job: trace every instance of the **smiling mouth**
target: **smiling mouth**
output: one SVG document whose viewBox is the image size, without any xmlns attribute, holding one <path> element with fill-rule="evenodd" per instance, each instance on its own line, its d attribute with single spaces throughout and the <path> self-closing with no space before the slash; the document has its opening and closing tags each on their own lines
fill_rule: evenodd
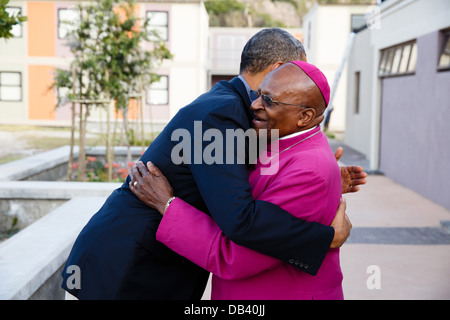
<svg viewBox="0 0 450 320">
<path fill-rule="evenodd" d="M 261 123 L 266 122 L 268 121 L 256 115 L 254 115 L 253 122 Z"/>
</svg>

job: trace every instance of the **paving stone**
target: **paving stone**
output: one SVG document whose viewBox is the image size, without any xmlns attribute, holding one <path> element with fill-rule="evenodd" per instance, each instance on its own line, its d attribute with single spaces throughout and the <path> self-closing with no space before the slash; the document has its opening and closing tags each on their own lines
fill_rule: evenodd
<svg viewBox="0 0 450 320">
<path fill-rule="evenodd" d="M 431 245 L 450 244 L 450 234 L 441 228 L 423 227 L 409 227 L 405 228 L 401 227 L 381 228 L 371 227 L 356 227 L 351 230 L 351 234 L 348 240 L 348 243 L 355 244 L 390 244 L 401 245 L 405 244 L 416 245 Z"/>
</svg>

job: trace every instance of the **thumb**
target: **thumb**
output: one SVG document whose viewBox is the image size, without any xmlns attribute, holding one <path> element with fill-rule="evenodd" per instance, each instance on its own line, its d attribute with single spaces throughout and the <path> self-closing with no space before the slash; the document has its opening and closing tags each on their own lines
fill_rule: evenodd
<svg viewBox="0 0 450 320">
<path fill-rule="evenodd" d="M 343 149 L 342 147 L 338 147 L 335 153 L 336 162 L 337 161 L 339 161 L 343 154 Z"/>
<path fill-rule="evenodd" d="M 162 174 L 158 167 L 154 165 L 151 161 L 148 161 L 147 163 L 147 167 L 150 173 L 151 172 L 153 175 L 158 177 L 162 175 Z"/>
<path fill-rule="evenodd" d="M 335 222 L 338 223 L 344 219 L 345 219 L 346 203 L 346 199 L 342 197 L 341 196 L 340 203 L 335 216 L 331 224 L 332 226 Z"/>
<path fill-rule="evenodd" d="M 346 199 L 343 197 L 341 197 L 340 202 L 339 208 L 338 211 L 343 215 L 345 215 L 345 213 L 347 205 Z"/>
</svg>

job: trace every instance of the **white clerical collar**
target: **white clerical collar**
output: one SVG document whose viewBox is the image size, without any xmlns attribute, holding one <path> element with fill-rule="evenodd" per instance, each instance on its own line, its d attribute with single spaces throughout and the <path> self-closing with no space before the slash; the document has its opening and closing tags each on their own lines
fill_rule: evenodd
<svg viewBox="0 0 450 320">
<path fill-rule="evenodd" d="M 291 134 L 284 136 L 278 139 L 281 140 L 288 139 L 294 137 L 295 137 L 308 132 L 313 130 L 317 128 L 317 126 L 306 130 L 305 130 Z"/>
</svg>

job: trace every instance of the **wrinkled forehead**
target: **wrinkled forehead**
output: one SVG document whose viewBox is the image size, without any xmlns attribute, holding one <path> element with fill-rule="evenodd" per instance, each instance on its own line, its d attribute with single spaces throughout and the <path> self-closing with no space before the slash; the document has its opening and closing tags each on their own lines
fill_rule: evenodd
<svg viewBox="0 0 450 320">
<path fill-rule="evenodd" d="M 275 90 L 277 93 L 286 92 L 298 91 L 300 93 L 305 90 L 309 90 L 312 86 L 316 87 L 316 85 L 306 74 L 303 70 L 296 66 L 287 62 L 269 73 L 261 84 L 260 89 L 263 90 Z"/>
</svg>

